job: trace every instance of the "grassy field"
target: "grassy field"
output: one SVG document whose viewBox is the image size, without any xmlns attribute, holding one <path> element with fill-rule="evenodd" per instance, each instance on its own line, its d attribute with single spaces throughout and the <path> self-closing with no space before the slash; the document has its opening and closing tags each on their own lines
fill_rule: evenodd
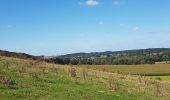
<svg viewBox="0 0 170 100">
<path fill-rule="evenodd" d="M 104 71 L 108 72 L 119 73 L 124 74 L 139 75 L 154 76 L 169 76 L 170 74 L 170 64 L 153 64 L 149 65 L 150 64 L 146 65 L 80 65 L 76 67 L 88 68 L 96 70 Z"/>
<path fill-rule="evenodd" d="M 170 76 L 147 76 L 147 78 L 152 78 L 150 79 L 154 78 L 153 79 L 161 80 L 170 81 Z"/>
<path fill-rule="evenodd" d="M 18 59 L 4 57 L 0 57 L 0 100 L 169 100 L 170 96 L 170 84 L 156 80 L 152 79 L 148 79 L 140 76 L 135 76 L 118 74 L 109 72 L 97 71 L 85 68 L 78 68 L 74 66 L 67 66 L 48 64 L 44 62 Z"/>
</svg>

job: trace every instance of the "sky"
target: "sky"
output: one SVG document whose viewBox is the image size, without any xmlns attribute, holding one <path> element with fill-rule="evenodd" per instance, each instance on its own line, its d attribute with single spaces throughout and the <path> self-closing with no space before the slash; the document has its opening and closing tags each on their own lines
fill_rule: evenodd
<svg viewBox="0 0 170 100">
<path fill-rule="evenodd" d="M 170 48 L 170 37 L 170 0 L 0 0 L 0 50 L 6 50 L 16 52 L 22 52 L 34 55 L 45 55 L 49 56 L 66 54 L 80 52 L 91 52 L 112 51 L 127 50 L 134 49 L 157 48 Z"/>
</svg>

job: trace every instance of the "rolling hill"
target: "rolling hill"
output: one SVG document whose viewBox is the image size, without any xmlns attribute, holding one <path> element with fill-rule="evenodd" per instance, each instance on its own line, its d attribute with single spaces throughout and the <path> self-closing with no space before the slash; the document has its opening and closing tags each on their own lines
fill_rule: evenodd
<svg viewBox="0 0 170 100">
<path fill-rule="evenodd" d="M 86 53 L 76 53 L 64 55 L 54 56 L 46 57 L 48 56 L 35 56 L 24 53 L 19 53 L 11 52 L 0 50 L 0 55 L 3 56 L 20 58 L 25 59 L 42 60 L 46 61 L 50 63 L 63 64 L 71 64 L 75 65 L 80 64 L 80 65 L 84 64 L 93 65 L 126 65 L 145 64 L 153 64 L 159 62 L 166 62 L 170 61 L 170 48 L 151 48 L 149 49 L 141 49 L 133 50 L 115 51 L 98 52 Z"/>
<path fill-rule="evenodd" d="M 57 100 L 114 100 L 169 100 L 170 96 L 170 84 L 166 82 L 158 80 L 153 79 L 149 79 L 142 76 L 133 76 L 107 72 L 89 69 L 87 68 L 82 68 L 74 66 L 62 65 L 51 64 L 44 62 L 32 60 L 19 59 L 17 58 L 0 56 L 0 100 Z"/>
</svg>

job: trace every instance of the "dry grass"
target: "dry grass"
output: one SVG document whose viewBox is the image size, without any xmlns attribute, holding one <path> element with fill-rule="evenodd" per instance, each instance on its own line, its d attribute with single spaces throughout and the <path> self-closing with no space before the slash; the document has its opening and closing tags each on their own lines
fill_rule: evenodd
<svg viewBox="0 0 170 100">
<path fill-rule="evenodd" d="M 153 64 L 149 65 L 79 65 L 76 67 L 88 68 L 101 71 L 110 72 L 124 74 L 139 75 L 153 76 L 157 76 L 170 75 L 170 64 Z"/>
<path fill-rule="evenodd" d="M 18 75 L 23 77 L 23 76 L 31 78 L 33 82 L 32 84 L 34 84 L 37 82 L 50 82 L 47 84 L 50 84 L 48 88 L 52 88 L 52 83 L 57 84 L 59 83 L 55 83 L 55 78 L 56 78 L 61 77 L 63 81 L 63 76 L 67 77 L 64 79 L 67 81 L 61 84 L 69 84 L 70 81 L 74 81 L 74 84 L 73 84 L 68 87 L 74 87 L 70 89 L 76 89 L 76 87 L 80 87 L 86 85 L 88 85 L 91 89 L 95 86 L 101 87 L 105 87 L 105 89 L 100 91 L 100 92 L 105 93 L 105 92 L 111 95 L 117 94 L 121 95 L 123 93 L 136 95 L 138 100 L 144 100 L 149 98 L 149 100 L 158 100 L 160 99 L 165 100 L 169 100 L 166 98 L 170 98 L 170 84 L 160 81 L 152 79 L 146 79 L 145 77 L 141 76 L 134 76 L 122 74 L 120 73 L 125 73 L 128 71 L 135 73 L 136 70 L 131 71 L 135 66 L 129 67 L 131 66 L 120 66 L 121 68 L 117 68 L 118 66 L 114 66 L 119 70 L 115 70 L 112 66 L 77 66 L 55 65 L 37 61 L 26 60 L 7 58 L 3 57 L 5 58 L 0 58 L 0 62 L 1 61 L 9 62 L 9 66 L 8 65 L 2 65 L 4 66 L 8 66 L 4 68 L 8 69 L 5 71 L 8 72 L 8 70 L 12 70 L 15 68 L 16 72 L 20 74 Z M 18 85 L 21 89 L 24 85 L 23 84 L 10 78 L 5 76 L 1 77 L 0 78 L 0 82 L 6 86 L 7 87 L 13 86 L 14 85 Z M 140 65 L 137 66 L 142 74 L 144 69 L 148 72 L 146 67 L 150 65 Z M 48 79 L 51 74 L 54 77 L 56 77 L 52 80 L 48 80 Z M 113 69 L 114 69 L 114 71 L 119 73 L 110 73 L 109 69 L 110 70 L 113 71 Z M 80 91 L 79 89 L 75 90 L 75 91 L 79 93 Z M 156 65 L 159 69 L 160 69 L 160 65 Z M 93 87 L 92 88 L 89 84 L 92 83 Z M 68 89 L 65 93 L 70 93 Z M 89 92 L 93 93 L 96 90 L 94 90 Z M 104 67 L 105 72 L 101 69 Z M 165 65 L 166 69 L 167 69 L 168 65 Z M 15 62 L 11 61 L 15 59 Z M 65 71 L 63 75 L 62 71 Z M 87 89 L 85 88 L 79 88 L 82 89 Z M 151 66 L 150 71 L 153 66 Z M 78 86 L 75 86 L 75 82 L 76 84 Z M 94 97 L 98 95 L 97 93 Z M 63 91 L 65 90 L 61 90 L 59 91 Z M 153 70 L 154 71 L 158 69 Z M 65 89 L 65 87 L 62 88 Z M 16 64 L 11 64 L 14 63 Z M 13 66 L 16 65 L 18 66 Z"/>
</svg>

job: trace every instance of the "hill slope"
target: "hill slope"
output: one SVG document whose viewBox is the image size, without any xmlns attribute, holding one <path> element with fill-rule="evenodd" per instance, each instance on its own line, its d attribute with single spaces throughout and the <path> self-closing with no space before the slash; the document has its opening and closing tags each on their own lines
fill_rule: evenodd
<svg viewBox="0 0 170 100">
<path fill-rule="evenodd" d="M 2 57 L 0 55 L 0 99 L 3 100 L 38 100 L 78 100 L 160 100 L 160 99 L 164 100 L 168 100 L 170 97 L 170 84 L 159 81 L 147 79 L 143 78 L 145 77 L 124 75 L 113 73 L 104 72 L 81 68 L 77 68 L 73 66 L 54 65 L 43 62 L 37 61 L 27 60 L 23 60 L 14 58 Z"/>
<path fill-rule="evenodd" d="M 41 57 L 31 55 L 24 53 L 19 53 L 6 51 L 4 50 L 0 50 L 0 56 L 12 57 L 26 59 L 34 59 L 34 60 L 39 58 Z"/>
<path fill-rule="evenodd" d="M 151 48 L 153 49 L 148 49 L 130 50 L 120 51 L 110 52 L 112 51 L 103 52 L 85 53 L 79 53 L 64 55 L 54 58 L 49 59 L 46 61 L 51 62 L 62 64 L 69 64 L 78 65 L 76 64 L 84 65 L 88 64 L 89 65 L 128 65 L 145 64 L 153 64 L 159 62 L 163 62 L 163 60 L 166 64 L 169 60 L 170 62 L 170 49 L 168 48 Z"/>
<path fill-rule="evenodd" d="M 141 49 L 131 50 L 117 51 L 113 51 L 99 52 L 85 53 L 76 53 L 64 55 L 58 56 L 62 58 L 63 57 L 67 57 L 65 58 L 70 57 L 92 57 L 107 56 L 118 56 L 125 55 L 130 56 L 145 55 L 154 53 L 158 53 L 162 52 L 162 53 L 166 52 L 170 52 L 170 48 L 150 48 L 148 49 Z"/>
</svg>

